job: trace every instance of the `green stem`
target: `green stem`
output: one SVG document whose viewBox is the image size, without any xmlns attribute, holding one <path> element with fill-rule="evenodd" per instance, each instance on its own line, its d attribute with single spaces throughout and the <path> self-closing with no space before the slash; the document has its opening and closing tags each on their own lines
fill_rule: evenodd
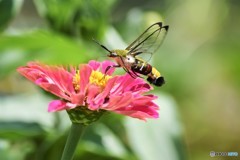
<svg viewBox="0 0 240 160">
<path fill-rule="evenodd" d="M 78 123 L 72 123 L 72 124 L 65 146 L 62 156 L 61 160 L 72 160 L 78 143 L 81 137 L 82 136 L 86 126 L 83 125 Z"/>
</svg>

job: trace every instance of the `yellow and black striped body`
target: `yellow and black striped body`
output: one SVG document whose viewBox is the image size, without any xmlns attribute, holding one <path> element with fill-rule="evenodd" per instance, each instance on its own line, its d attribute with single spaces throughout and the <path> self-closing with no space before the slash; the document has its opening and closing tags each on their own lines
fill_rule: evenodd
<svg viewBox="0 0 240 160">
<path fill-rule="evenodd" d="M 133 65 L 132 63 L 131 70 L 135 72 L 143 75 L 147 75 L 151 73 L 152 72 L 152 68 L 153 68 L 150 64 L 142 62 L 136 59 L 135 61 L 136 61 Z"/>
<path fill-rule="evenodd" d="M 162 86 L 165 82 L 164 78 L 165 77 L 161 76 L 160 72 L 157 71 L 156 68 L 152 67 L 152 70 L 150 76 L 149 74 L 147 80 L 150 84 L 151 83 L 157 86 Z"/>
<path fill-rule="evenodd" d="M 145 62 L 143 62 L 140 60 L 136 59 L 136 61 L 133 65 L 132 63 L 131 69 L 132 71 L 149 77 L 147 79 L 148 82 L 157 86 L 161 86 L 165 83 L 164 79 L 161 75 L 160 72 L 158 72 L 156 68 L 153 67 L 149 64 Z"/>
</svg>

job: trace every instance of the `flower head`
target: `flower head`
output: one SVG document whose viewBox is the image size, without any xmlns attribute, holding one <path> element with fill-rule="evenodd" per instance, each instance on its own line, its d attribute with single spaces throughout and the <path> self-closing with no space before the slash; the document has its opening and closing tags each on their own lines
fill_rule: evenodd
<svg viewBox="0 0 240 160">
<path fill-rule="evenodd" d="M 158 97 L 151 95 L 144 95 L 144 93 L 152 89 L 152 87 L 140 78 L 133 79 L 132 77 L 127 74 L 120 76 L 112 76 L 114 69 L 112 66 L 105 75 L 106 67 L 114 65 L 109 61 L 105 61 L 101 63 L 96 61 L 91 61 L 87 64 L 80 65 L 77 67 L 73 67 L 65 68 L 61 66 L 50 66 L 36 62 L 31 62 L 26 65 L 28 66 L 19 67 L 17 71 L 43 89 L 59 97 L 59 99 L 51 101 L 48 107 L 48 111 L 51 112 L 67 110 L 70 115 L 75 116 L 75 114 L 71 114 L 73 110 L 78 110 L 78 114 L 85 111 L 89 113 L 93 111 L 100 114 L 106 111 L 111 111 L 117 113 L 144 120 L 147 118 L 158 118 L 158 106 L 152 101 Z"/>
</svg>

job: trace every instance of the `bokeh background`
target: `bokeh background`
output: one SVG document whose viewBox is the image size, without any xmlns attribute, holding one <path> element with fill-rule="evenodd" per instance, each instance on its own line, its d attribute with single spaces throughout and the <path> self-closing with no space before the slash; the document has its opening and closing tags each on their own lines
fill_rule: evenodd
<svg viewBox="0 0 240 160">
<path fill-rule="evenodd" d="M 209 151 L 222 152 L 232 151 L 240 153 L 240 70 L 240 1 L 234 0 L 183 0 L 179 1 L 169 0 L 131 0 L 33 0 L 0 0 L 0 138 L 0 160 L 56 160 L 60 159 L 70 124 L 70 120 L 65 112 L 53 113 L 47 113 L 47 106 L 51 98 L 40 89 L 16 73 L 16 68 L 23 65 L 32 60 L 39 61 L 49 64 L 76 65 L 80 63 L 85 63 L 92 59 L 100 61 L 106 59 L 106 52 L 93 42 L 93 37 L 111 49 L 124 48 L 152 23 L 160 21 L 170 26 L 168 34 L 161 48 L 154 54 L 150 63 L 158 69 L 164 76 L 167 82 L 164 86 L 159 88 L 155 87 L 153 93 L 159 96 L 157 103 L 161 106 L 159 119 L 145 122 L 113 114 L 106 115 L 98 122 L 89 127 L 77 149 L 75 159 L 108 160 L 174 160 L 233 159 L 238 158 L 222 156 L 210 158 Z M 124 73 L 120 68 L 118 73 Z"/>
</svg>

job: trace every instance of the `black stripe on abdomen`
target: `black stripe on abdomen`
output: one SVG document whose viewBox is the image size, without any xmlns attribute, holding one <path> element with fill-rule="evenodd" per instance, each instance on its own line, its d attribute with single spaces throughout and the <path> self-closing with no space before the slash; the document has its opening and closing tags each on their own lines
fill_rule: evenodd
<svg viewBox="0 0 240 160">
<path fill-rule="evenodd" d="M 152 66 L 149 64 L 145 64 L 147 65 L 142 66 L 142 64 L 134 64 L 136 65 L 132 65 L 131 68 L 134 72 L 139 73 L 145 75 L 147 75 L 152 72 Z"/>
</svg>

